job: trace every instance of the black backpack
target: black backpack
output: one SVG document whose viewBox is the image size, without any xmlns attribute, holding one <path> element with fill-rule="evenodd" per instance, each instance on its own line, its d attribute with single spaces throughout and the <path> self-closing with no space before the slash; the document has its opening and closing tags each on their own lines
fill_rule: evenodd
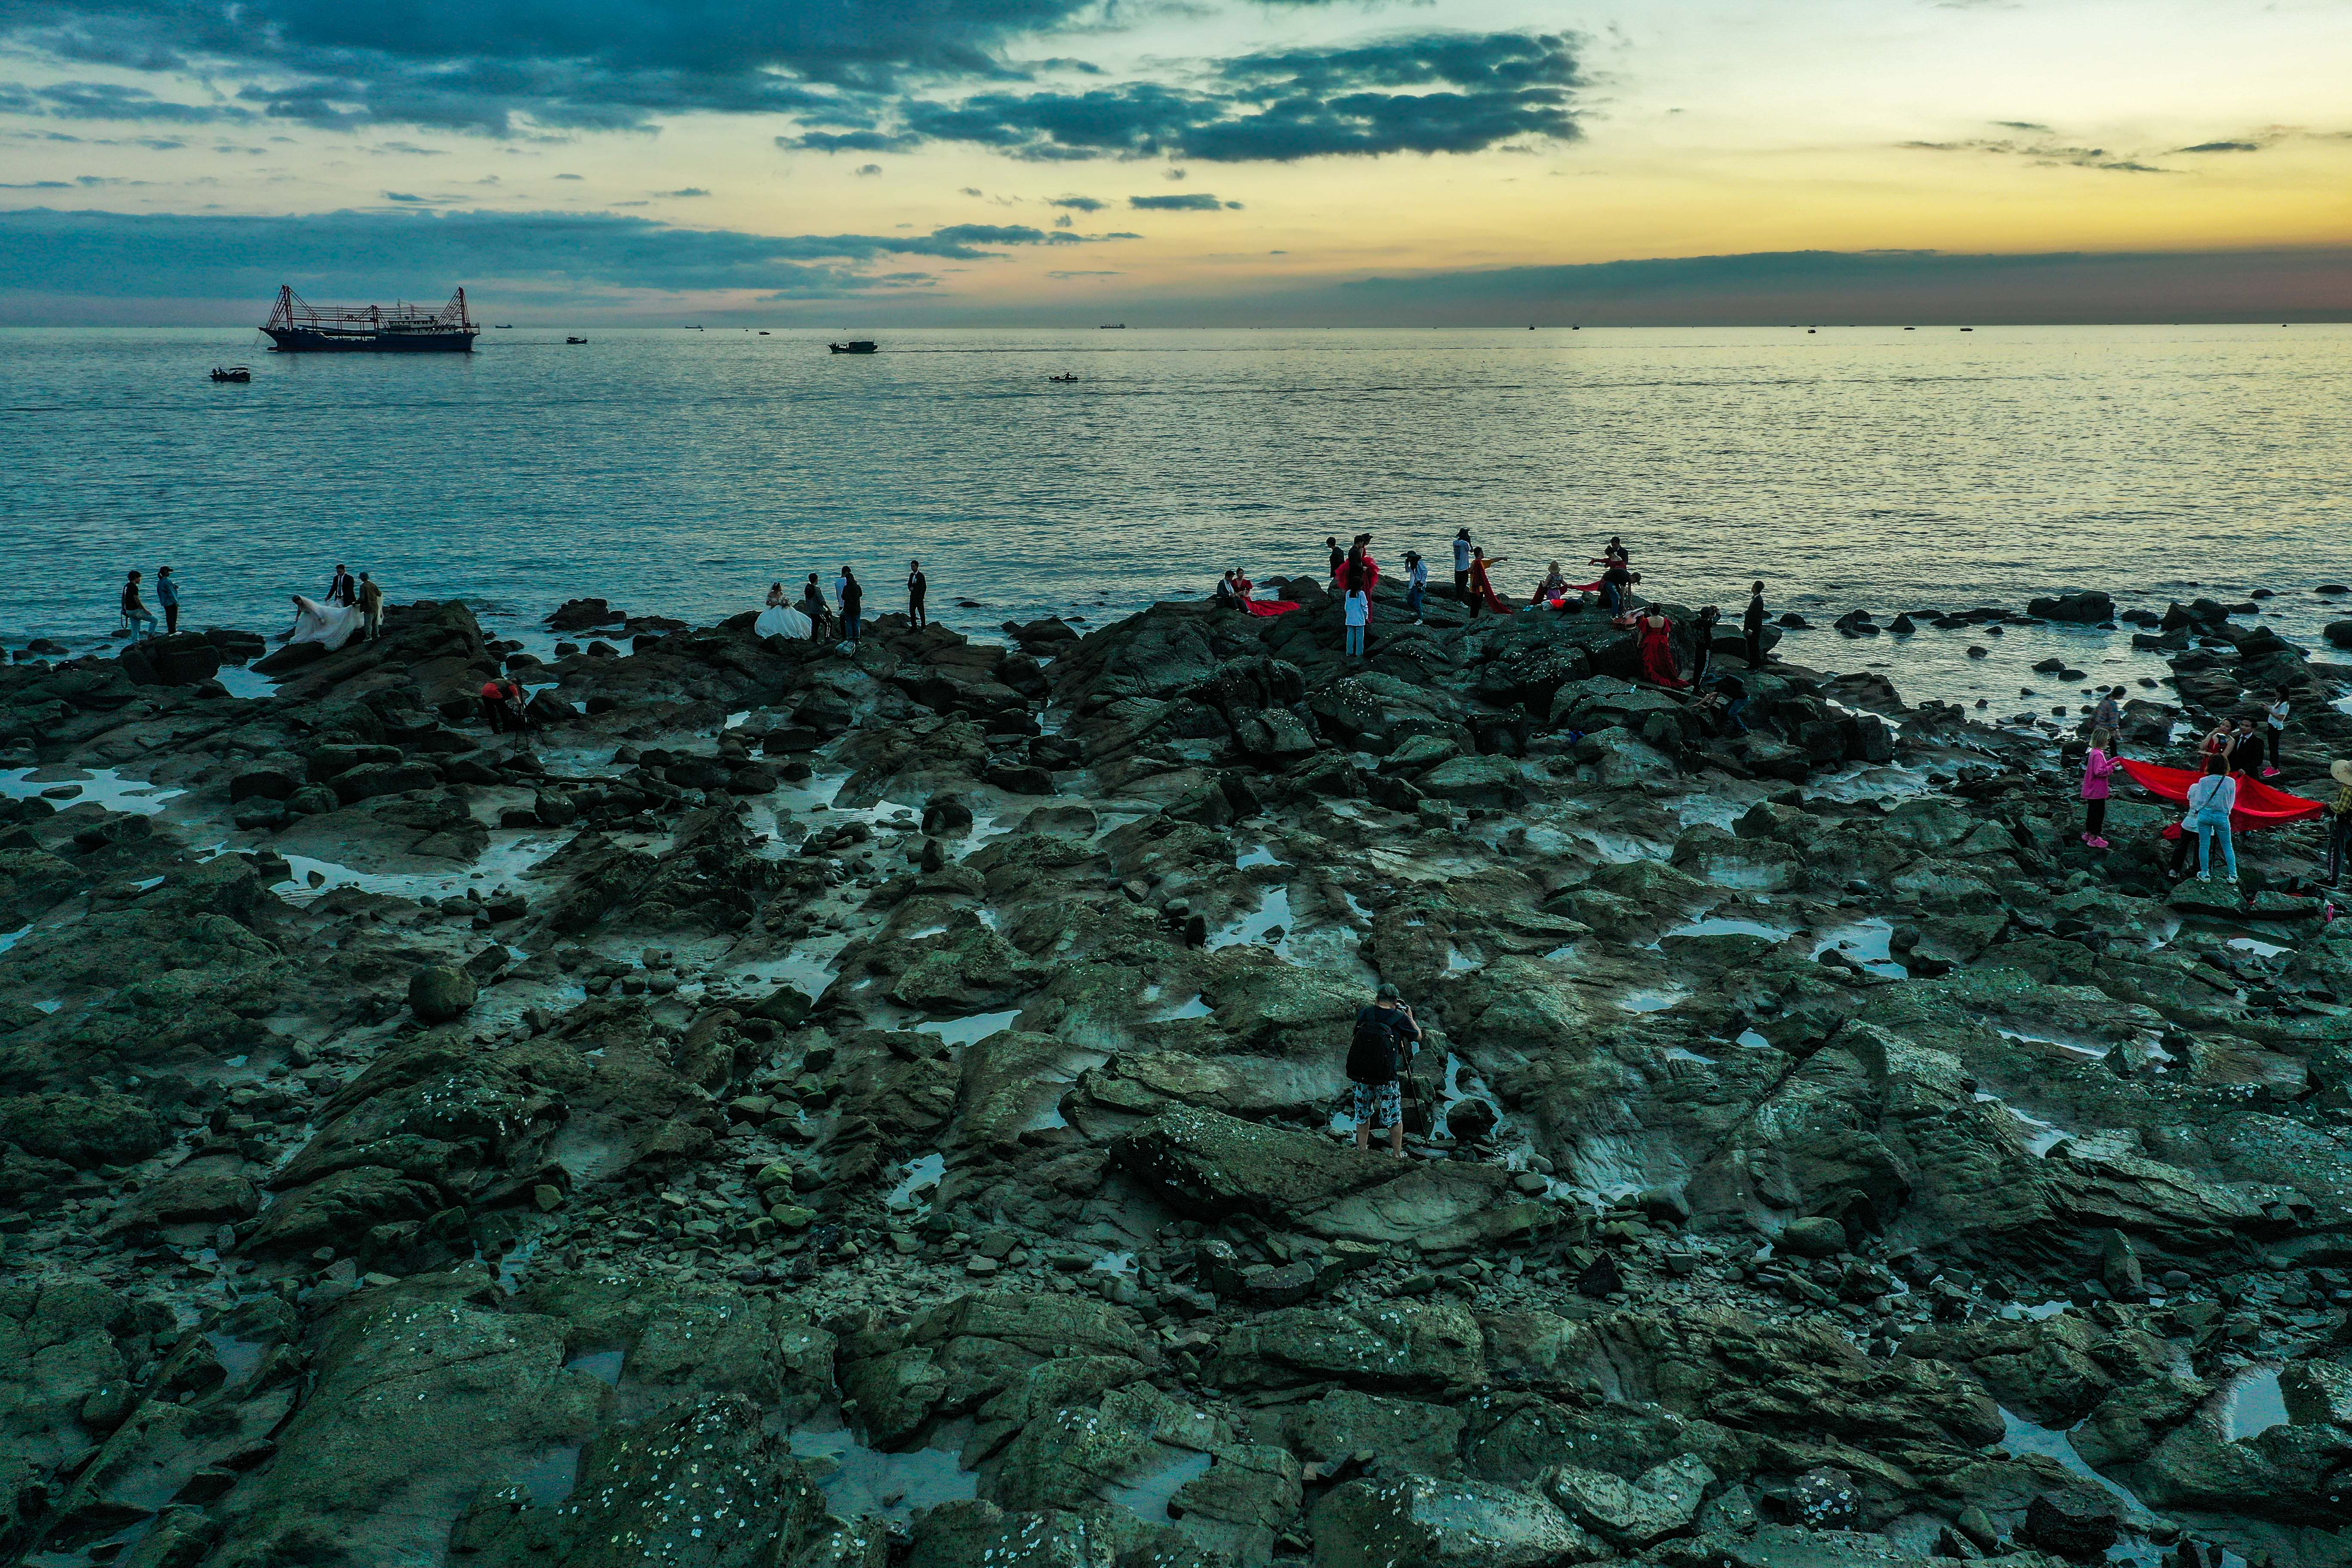
<svg viewBox="0 0 2352 1568">
<path fill-rule="evenodd" d="M 1376 1006 L 1360 1009 L 1354 1027 L 1346 1066 L 1347 1076 L 1351 1081 L 1372 1084 L 1392 1082 L 1398 1076 L 1396 1035 L 1389 1024 L 1387 1015 Z"/>
</svg>

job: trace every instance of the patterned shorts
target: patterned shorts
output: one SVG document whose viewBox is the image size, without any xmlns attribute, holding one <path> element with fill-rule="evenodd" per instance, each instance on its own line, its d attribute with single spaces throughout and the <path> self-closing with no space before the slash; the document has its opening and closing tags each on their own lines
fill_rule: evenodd
<svg viewBox="0 0 2352 1568">
<path fill-rule="evenodd" d="M 1353 1116 L 1360 1127 L 1393 1128 L 1402 1124 L 1402 1098 L 1399 1084 L 1393 1080 L 1381 1084 L 1353 1083 Z"/>
</svg>

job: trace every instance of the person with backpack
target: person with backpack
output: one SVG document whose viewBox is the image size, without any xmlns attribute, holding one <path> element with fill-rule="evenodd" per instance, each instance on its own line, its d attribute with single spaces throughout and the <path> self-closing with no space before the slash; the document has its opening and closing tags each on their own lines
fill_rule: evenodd
<svg viewBox="0 0 2352 1568">
<path fill-rule="evenodd" d="M 1372 1005 L 1359 1009 L 1345 1068 L 1352 1088 L 1352 1112 L 1356 1122 L 1355 1147 L 1368 1151 L 1374 1126 L 1387 1127 L 1391 1155 L 1403 1158 L 1402 1103 L 1399 1082 L 1404 1065 L 1418 1048 L 1423 1033 L 1395 984 L 1381 984 Z"/>
<path fill-rule="evenodd" d="M 2230 815 L 2236 803 L 2237 781 L 2231 776 L 2226 757 L 2217 756 L 2208 759 L 2205 773 L 2187 789 L 2185 801 L 2186 810 L 2172 861 L 2171 871 L 2177 876 L 2184 869 L 2189 844 L 2195 842 L 2199 868 L 2196 880 L 2210 880 L 2211 847 L 2218 837 L 2224 861 L 2227 881 L 2238 879 Z"/>
</svg>

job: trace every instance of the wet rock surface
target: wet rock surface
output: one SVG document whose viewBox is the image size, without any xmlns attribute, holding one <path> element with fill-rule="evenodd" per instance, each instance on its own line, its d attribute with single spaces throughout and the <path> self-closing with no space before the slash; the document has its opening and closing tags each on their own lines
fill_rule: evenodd
<svg viewBox="0 0 2352 1568">
<path fill-rule="evenodd" d="M 1711 650 L 1747 684 L 1746 729 L 1641 679 L 1633 638 L 1591 610 L 1470 620 L 1443 597 L 1412 626 L 1383 592 L 1368 660 L 1341 659 L 1337 604 L 1304 579 L 1279 619 L 1169 603 L 1110 626 L 1009 626 L 1004 647 L 882 616 L 856 648 L 759 638 L 748 615 L 706 628 L 574 600 L 549 626 L 599 641 L 535 658 L 453 603 L 394 606 L 382 638 L 328 654 L 213 632 L 0 668 L 0 1390 L 12 1560 L 59 1565 L 740 1563 L 797 1568 L 1351 1568 L 2129 1562 L 2167 1568 L 2352 1564 L 2352 930 L 2310 878 L 2313 829 L 2241 835 L 2238 885 L 2171 879 L 2159 806 L 2120 789 L 2102 851 L 2080 840 L 2073 726 L 1907 702 L 1885 679 Z M 2294 694 L 2283 787 L 2319 795 L 2351 673 L 2206 600 L 2135 619 L 2175 676 L 2126 710 L 2130 754 L 2176 762 L 2206 723 Z M 1344 1065 L 1356 1014 L 1382 980 L 1401 986 L 1426 1031 L 1400 1083 L 1406 1158 L 1356 1148 Z M 1837 646 L 2000 626 L 2007 611 L 1844 616 Z M 509 667 L 533 686 L 528 733 L 490 735 L 472 694 Z M 2029 605 L 2036 619 L 2106 624 L 2108 595 L 2070 592 Z M 220 672 L 257 659 L 274 693 L 233 697 Z"/>
</svg>

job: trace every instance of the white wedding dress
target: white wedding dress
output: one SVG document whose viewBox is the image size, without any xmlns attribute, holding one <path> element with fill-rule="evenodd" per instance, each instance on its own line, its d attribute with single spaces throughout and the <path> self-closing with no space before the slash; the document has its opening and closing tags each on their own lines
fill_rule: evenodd
<svg viewBox="0 0 2352 1568">
<path fill-rule="evenodd" d="M 755 634 L 761 637 L 781 637 L 795 640 L 805 640 L 812 636 L 813 627 L 806 616 L 786 605 L 776 605 L 765 608 L 755 622 Z"/>
<path fill-rule="evenodd" d="M 340 649 L 363 625 L 362 614 L 356 605 L 322 605 L 299 595 L 294 596 L 298 617 L 286 640 L 289 644 L 319 642 L 330 652 Z"/>
</svg>

